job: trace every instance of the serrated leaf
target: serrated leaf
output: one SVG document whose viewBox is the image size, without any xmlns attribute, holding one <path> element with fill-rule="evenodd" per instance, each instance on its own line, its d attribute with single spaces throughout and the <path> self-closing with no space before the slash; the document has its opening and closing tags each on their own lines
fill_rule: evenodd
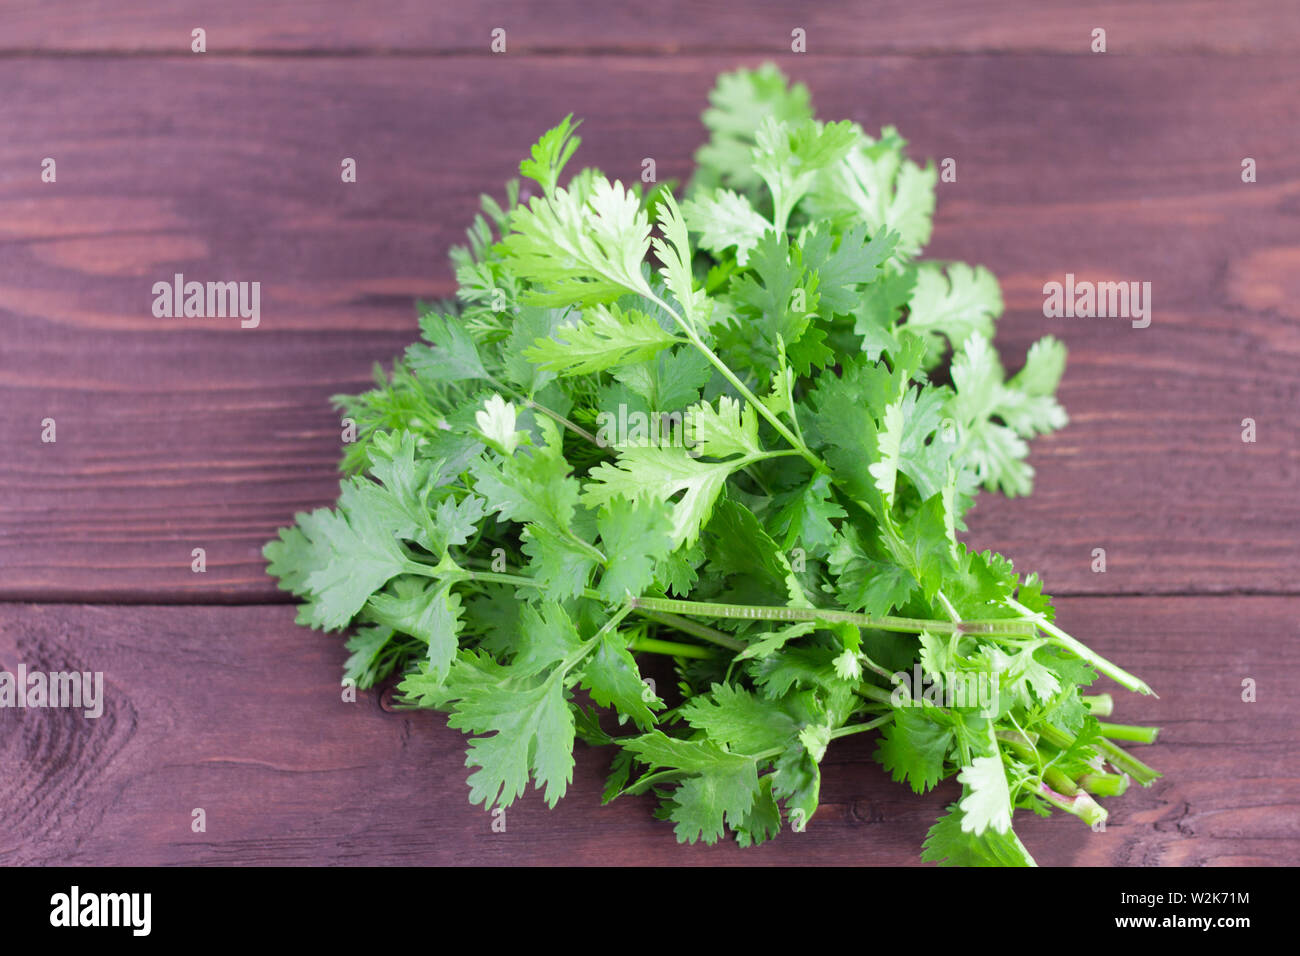
<svg viewBox="0 0 1300 956">
<path fill-rule="evenodd" d="M 698 537 L 701 526 L 707 519 L 732 470 L 744 462 L 707 463 L 692 458 L 683 447 L 634 446 L 621 449 L 617 465 L 605 462 L 591 471 L 582 499 L 589 507 L 598 507 L 619 496 L 635 501 L 667 501 L 680 492 L 682 497 L 673 504 L 672 539 L 675 546 L 692 544 Z"/>
<path fill-rule="evenodd" d="M 590 691 L 593 700 L 600 706 L 616 708 L 619 713 L 631 719 L 642 730 L 649 729 L 655 722 L 654 710 L 662 709 L 664 704 L 650 689 L 641 676 L 635 661 L 622 638 L 617 634 L 605 634 L 585 662 L 582 678 L 582 686 Z"/>
<path fill-rule="evenodd" d="M 545 195 L 533 198 L 527 206 L 517 206 L 510 215 L 511 232 L 502 239 L 501 248 L 514 274 L 540 287 L 529 294 L 528 299 L 538 305 L 594 305 L 613 301 L 629 291 L 648 295 L 650 291 L 640 269 L 649 247 L 649 220 L 634 193 L 593 173 Z"/>
<path fill-rule="evenodd" d="M 421 316 L 420 325 L 423 336 L 430 344 L 419 343 L 409 346 L 406 352 L 407 363 L 418 376 L 429 381 L 458 381 L 466 379 L 484 379 L 488 378 L 474 341 L 456 317 L 431 313 Z"/>
<path fill-rule="evenodd" d="M 955 738 L 952 729 L 933 720 L 922 707 L 901 707 L 893 710 L 893 721 L 882 728 L 875 757 L 897 782 L 907 782 L 915 792 L 921 793 L 933 788 L 943 776 L 944 762 Z"/>
<path fill-rule="evenodd" d="M 686 223 L 670 191 L 665 189 L 660 192 L 657 210 L 657 221 L 663 236 L 653 238 L 651 244 L 656 256 L 664 268 L 664 282 L 676 298 L 683 311 L 683 320 L 689 325 L 697 325 L 708 316 L 700 313 L 700 305 L 708 300 L 695 290 L 692 269 L 692 255 Z"/>
<path fill-rule="evenodd" d="M 737 264 L 745 266 L 750 252 L 773 226 L 768 220 L 754 210 L 748 199 L 730 190 L 717 190 L 712 193 L 698 196 L 683 203 L 681 211 L 692 232 L 700 233 L 699 246 L 710 251 L 719 252 L 735 246 Z"/>
<path fill-rule="evenodd" d="M 887 407 L 880 423 L 880 430 L 877 434 L 876 447 L 878 460 L 868 465 L 868 470 L 883 498 L 887 508 L 892 508 L 893 504 L 903 436 L 903 415 L 901 399 Z"/>
<path fill-rule="evenodd" d="M 630 364 L 641 363 L 677 342 L 677 338 L 662 328 L 657 320 L 637 310 L 621 310 L 617 304 L 599 304 L 583 309 L 581 316 L 558 328 L 551 337 L 539 339 L 524 353 L 530 360 L 564 377 L 588 374 Z"/>
<path fill-rule="evenodd" d="M 768 63 L 755 70 L 743 69 L 721 74 L 709 95 L 710 105 L 701 118 L 711 134 L 710 141 L 697 151 L 695 158 L 698 165 L 697 180 L 704 184 L 724 185 L 743 190 L 756 189 L 762 182 L 750 163 L 755 134 L 761 122 L 769 116 L 779 122 L 798 122 L 813 117 L 809 93 L 803 84 L 790 85 L 774 64 Z"/>
<path fill-rule="evenodd" d="M 652 769 L 664 768 L 689 774 L 673 793 L 669 818 L 676 823 L 676 832 L 680 842 L 715 842 L 724 833 L 724 823 L 741 827 L 759 794 L 759 785 L 755 761 L 748 756 L 730 753 L 711 742 L 685 741 L 668 737 L 660 731 L 654 731 L 630 741 L 624 746 Z"/>
<path fill-rule="evenodd" d="M 962 769 L 956 779 L 967 787 L 966 796 L 958 803 L 962 812 L 961 829 L 978 837 L 988 829 L 1000 834 L 1008 833 L 1011 825 L 1011 800 L 1002 759 L 998 756 L 983 756 L 974 758 L 971 765 Z"/>
<path fill-rule="evenodd" d="M 709 694 L 693 697 L 679 708 L 682 718 L 695 729 L 705 732 L 709 739 L 725 746 L 732 752 L 755 755 L 771 750 L 785 750 L 796 737 L 803 725 L 778 702 L 758 697 L 742 688 L 729 684 L 714 684 Z"/>
<path fill-rule="evenodd" d="M 1001 835 L 993 830 L 986 830 L 982 836 L 976 836 L 964 826 L 964 816 L 957 804 L 952 804 L 929 831 L 924 844 L 922 860 L 945 866 L 1037 866 L 1012 830 Z"/>
<path fill-rule="evenodd" d="M 993 335 L 994 321 L 1003 311 L 1003 302 L 996 278 L 986 269 L 961 263 L 950 263 L 945 274 L 942 264 L 924 262 L 918 269 L 910 300 L 906 328 L 914 333 L 925 335 L 930 341 L 931 365 L 942 353 L 943 343 L 935 338 L 941 334 L 956 349 L 960 349 L 974 334 L 990 340 Z"/>
<path fill-rule="evenodd" d="M 582 141 L 573 133 L 579 123 L 573 123 L 571 113 L 555 127 L 543 134 L 530 150 L 530 158 L 521 161 L 519 168 L 521 174 L 536 181 L 547 194 L 554 190 L 563 169 Z"/>
<path fill-rule="evenodd" d="M 365 612 L 367 617 L 393 630 L 410 635 L 427 646 L 428 672 L 436 678 L 447 674 L 456 653 L 461 622 L 461 599 L 451 589 L 450 582 L 438 584 L 413 578 L 399 578 L 386 590 L 372 595 L 366 605 Z"/>
<path fill-rule="evenodd" d="M 758 419 L 753 406 L 742 406 L 741 402 L 726 395 L 719 397 L 716 410 L 710 403 L 698 403 L 687 410 L 693 452 L 701 456 L 725 458 L 735 455 L 756 456 L 763 452 L 758 435 Z"/>
<path fill-rule="evenodd" d="M 475 420 L 479 431 L 486 441 L 507 457 L 513 455 L 518 446 L 521 435 L 516 429 L 517 413 L 512 403 L 506 403 L 499 394 L 493 394 L 485 402 L 483 408 L 477 412 Z"/>
<path fill-rule="evenodd" d="M 672 529 L 672 507 L 665 502 L 653 500 L 635 502 L 623 497 L 615 497 L 602 507 L 597 517 L 601 546 L 606 556 L 606 568 L 596 589 L 610 601 L 621 601 L 626 594 L 639 595 L 654 581 L 657 565 L 673 550 Z"/>
</svg>

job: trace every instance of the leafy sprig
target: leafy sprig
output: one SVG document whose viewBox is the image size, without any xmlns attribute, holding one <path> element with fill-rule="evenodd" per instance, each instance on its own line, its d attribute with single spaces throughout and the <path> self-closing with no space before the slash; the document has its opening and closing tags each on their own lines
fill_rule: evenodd
<svg viewBox="0 0 1300 956">
<path fill-rule="evenodd" d="M 536 186 L 526 203 L 516 182 L 485 206 L 454 258 L 459 302 L 423 308 L 419 341 L 367 393 L 335 399 L 357 425 L 337 506 L 304 514 L 265 548 L 271 574 L 302 600 L 299 622 L 328 631 L 353 630 L 344 675 L 362 688 L 395 678 L 406 706 L 440 708 L 469 736 L 470 801 L 506 807 L 533 783 L 553 806 L 571 782 L 576 739 L 615 750 L 606 798 L 654 792 L 682 842 L 713 842 L 729 831 L 746 846 L 810 825 L 817 810 L 821 760 L 836 739 L 878 729 L 877 759 L 894 778 L 921 793 L 954 776 L 963 790 L 924 841 L 923 860 L 964 865 L 1032 865 L 1011 827 L 1015 809 L 1062 810 L 1094 825 L 1107 813 L 1098 800 L 1158 776 L 1114 741 L 1154 739 L 1154 730 L 1099 723 L 1112 701 L 1082 693 L 1101 673 L 1136 693 L 1150 688 L 1061 629 L 1037 576 L 1020 576 L 1000 554 L 972 551 L 957 537 L 980 489 L 1026 495 L 1033 485 L 1026 441 L 1067 423 L 1055 396 L 1066 350 L 1049 336 L 1032 346 L 1021 371 L 1008 379 L 992 341 L 1003 304 L 996 280 L 985 268 L 916 260 L 930 233 L 936 175 L 908 160 L 897 132 L 815 120 L 807 91 L 769 67 L 720 77 L 695 178 L 680 205 L 668 186 L 627 188 L 590 168 L 563 179 L 579 143 L 571 116 L 543 135 L 519 168 Z M 648 653 L 674 659 L 683 701 L 670 709 L 642 678 L 637 660 Z"/>
</svg>

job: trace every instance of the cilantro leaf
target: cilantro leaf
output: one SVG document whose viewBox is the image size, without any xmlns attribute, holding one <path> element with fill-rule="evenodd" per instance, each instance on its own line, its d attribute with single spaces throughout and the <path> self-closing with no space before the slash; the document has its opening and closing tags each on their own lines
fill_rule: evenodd
<svg viewBox="0 0 1300 956">
<path fill-rule="evenodd" d="M 430 381 L 456 381 L 466 379 L 489 379 L 481 359 L 475 342 L 453 317 L 430 313 L 420 317 L 420 328 L 429 345 L 418 343 L 407 347 L 406 358 L 411 368 L 419 376 Z"/>
<path fill-rule="evenodd" d="M 954 736 L 952 729 L 932 719 L 923 707 L 904 707 L 893 710 L 893 721 L 883 728 L 875 756 L 885 769 L 889 771 L 895 781 L 908 783 L 915 792 L 921 793 L 933 788 L 943 776 L 945 760 L 953 744 Z"/>
<path fill-rule="evenodd" d="M 906 327 L 909 331 L 926 337 L 930 366 L 939 360 L 947 339 L 955 349 L 961 347 L 974 335 L 992 339 L 994 321 L 1003 311 L 1003 302 L 997 281 L 989 271 L 981 267 L 973 268 L 963 263 L 954 263 L 948 266 L 947 273 L 937 264 L 925 263 L 918 268 L 910 300 Z"/>
<path fill-rule="evenodd" d="M 580 321 L 560 326 L 550 338 L 539 339 L 524 354 L 532 361 L 563 376 L 583 375 L 622 365 L 639 363 L 677 342 L 677 338 L 664 330 L 656 320 L 636 310 L 623 311 L 616 304 L 592 306 L 584 310 Z"/>
<path fill-rule="evenodd" d="M 672 738 L 656 730 L 627 742 L 626 747 L 638 760 L 652 768 L 680 771 L 685 777 L 673 792 L 670 802 L 669 819 L 673 821 L 679 842 L 697 842 L 714 843 L 724 833 L 724 824 L 742 827 L 760 792 L 755 759 L 742 754 L 734 754 L 713 743 L 689 741 Z"/>
<path fill-rule="evenodd" d="M 629 290 L 648 294 L 650 290 L 641 272 L 641 264 L 649 248 L 649 220 L 634 193 L 601 177 L 591 176 L 581 183 L 571 183 L 568 189 L 558 188 L 544 196 L 532 198 L 528 206 L 517 206 L 510 217 L 511 232 L 501 241 L 506 260 L 517 276 L 540 286 L 528 298 L 540 305 L 593 305 L 613 301 Z"/>
<path fill-rule="evenodd" d="M 500 200 L 487 197 L 452 260 L 459 288 L 453 302 L 418 306 L 421 338 L 362 394 L 334 397 L 349 429 L 337 506 L 302 514 L 263 549 L 270 573 L 299 600 L 302 625 L 350 633 L 344 675 L 365 689 L 395 674 L 403 706 L 437 709 L 468 736 L 469 798 L 487 807 L 506 807 L 533 783 L 553 806 L 573 780 L 575 740 L 616 750 L 603 799 L 654 792 L 682 842 L 715 842 L 729 830 L 743 847 L 806 828 L 819 808 L 822 762 L 840 737 L 879 728 L 876 757 L 895 779 L 922 793 L 955 775 L 964 794 L 927 836 L 922 859 L 949 865 L 1034 865 L 1011 827 L 1013 810 L 1062 811 L 1092 823 L 1102 811 L 1094 798 L 1065 796 L 1121 777 L 1096 777 L 1104 760 L 1146 786 L 1159 774 L 1103 737 L 1097 716 L 1113 702 L 1080 693 L 1101 673 L 1140 693 L 1151 689 L 1059 628 L 1040 578 L 958 540 L 979 491 L 1029 492 L 1028 442 L 1067 424 L 1056 397 L 1066 349 L 1050 336 L 1032 344 L 1021 370 L 1009 378 L 992 340 L 1002 293 L 986 268 L 917 259 L 932 229 L 937 171 L 909 160 L 901 135 L 815 118 L 806 91 L 769 66 L 722 75 L 704 118 L 710 137 L 680 204 L 672 183 L 627 188 L 592 169 L 569 170 L 578 145 L 572 115 L 541 136 L 518 168 L 537 185 L 525 204 L 516 180 Z M 680 704 L 670 710 L 640 673 L 648 654 L 671 658 Z M 891 694 L 905 672 L 921 685 Z"/>
<path fill-rule="evenodd" d="M 1002 835 L 1009 831 L 1011 822 L 1011 804 L 1003 763 L 1000 758 L 991 756 L 974 757 L 973 763 L 958 774 L 957 780 L 966 785 L 966 796 L 958 803 L 962 812 L 961 829 L 980 837 L 987 828 Z"/>
<path fill-rule="evenodd" d="M 976 836 L 965 827 L 963 811 L 954 803 L 930 830 L 924 843 L 923 860 L 945 866 L 1037 866 L 1013 832 L 1001 834 L 994 830 L 986 830 L 982 836 Z"/>
<path fill-rule="evenodd" d="M 789 85 L 783 75 L 770 63 L 756 70 L 742 69 L 720 75 L 715 88 L 709 95 L 711 105 L 701 117 L 711 134 L 710 141 L 698 150 L 695 157 L 698 165 L 697 179 L 701 184 L 718 183 L 742 190 L 756 189 L 762 181 L 751 165 L 755 133 L 763 118 L 771 117 L 779 122 L 799 121 L 813 117 L 809 93 L 803 84 Z"/>
<path fill-rule="evenodd" d="M 411 577 L 397 578 L 386 590 L 371 595 L 364 611 L 367 617 L 392 630 L 410 635 L 426 645 L 430 673 L 436 676 L 446 676 L 457 650 L 462 608 L 460 597 L 451 591 L 450 581 L 437 584 Z"/>
<path fill-rule="evenodd" d="M 619 496 L 632 500 L 666 501 L 679 492 L 683 495 L 673 506 L 672 537 L 675 546 L 693 543 L 698 537 L 700 528 L 712 512 L 713 506 L 732 471 L 744 463 L 743 459 L 716 463 L 703 462 L 691 457 L 683 447 L 630 446 L 620 450 L 618 464 L 603 463 L 591 471 L 589 483 L 583 493 L 583 501 L 590 507 L 597 507 Z"/>
<path fill-rule="evenodd" d="M 671 506 L 654 499 L 635 501 L 622 497 L 614 497 L 602 507 L 597 518 L 601 544 L 607 557 L 606 568 L 596 589 L 612 601 L 619 601 L 627 594 L 639 594 L 654 581 L 658 562 L 664 560 L 673 549 Z"/>
<path fill-rule="evenodd" d="M 681 211 L 692 232 L 700 233 L 699 244 L 702 248 L 715 252 L 722 252 L 734 246 L 737 263 L 742 266 L 747 263 L 749 255 L 765 234 L 773 230 L 772 224 L 755 210 L 747 198 L 732 191 L 720 189 L 710 194 L 703 194 L 683 203 Z"/>
</svg>

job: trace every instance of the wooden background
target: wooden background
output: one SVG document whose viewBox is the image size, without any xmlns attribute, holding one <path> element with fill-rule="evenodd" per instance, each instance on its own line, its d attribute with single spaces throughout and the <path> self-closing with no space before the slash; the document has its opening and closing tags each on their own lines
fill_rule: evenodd
<svg viewBox="0 0 1300 956">
<path fill-rule="evenodd" d="M 1287 0 L 888 2 L 610 4 L 253 2 L 153 4 L 47 0 L 4 4 L 0 62 L 0 669 L 105 671 L 108 709 L 98 722 L 67 711 L 0 711 L 0 863 L 916 863 L 927 826 L 957 792 L 951 783 L 922 798 L 887 780 L 862 737 L 836 744 L 824 764 L 823 805 L 810 829 L 759 849 L 679 847 L 646 798 L 598 807 L 606 755 L 580 746 L 571 794 L 551 812 L 534 793 L 508 811 L 506 834 L 466 801 L 463 738 L 437 715 L 392 713 L 377 695 L 339 703 L 340 640 L 295 628 L 292 609 L 265 574 L 259 548 L 295 512 L 334 500 L 340 424 L 327 396 L 358 389 L 415 335 L 413 300 L 455 290 L 446 259 L 485 191 L 497 194 L 536 135 L 570 111 L 584 118 L 581 160 L 627 181 L 653 156 L 661 178 L 684 178 L 704 133 L 697 118 L 717 72 L 770 59 L 810 86 L 822 117 L 899 126 L 917 159 L 955 157 L 959 181 L 940 185 L 932 256 L 982 262 L 1001 278 L 1008 308 L 997 341 L 1013 368 L 1032 339 L 1051 331 L 1072 350 L 1061 393 L 1071 427 L 1033 445 L 1038 489 L 1029 500 L 981 499 L 968 538 L 1045 575 L 1067 629 L 1151 682 L 1161 699 L 1120 697 L 1119 720 L 1162 725 L 1161 743 L 1141 753 L 1167 776 L 1112 802 L 1108 831 L 1095 835 L 1068 818 L 1024 820 L 1021 837 L 1042 863 L 1102 865 L 1294 864 L 1300 844 L 1298 587 L 1300 515 L 1300 9 Z M 1043 319 L 1041 285 L 1064 275 L 1153 283 L 1153 324 L 1139 331 L 1122 321 Z M 153 318 L 151 285 L 172 276 L 262 282 L 261 328 L 241 331 L 236 320 Z M 357 158 L 359 182 L 339 182 L 343 156 Z M 492 28 L 507 29 L 508 53 L 488 52 Z M 190 29 L 207 29 L 208 53 L 190 53 Z M 789 53 L 792 28 L 807 29 L 808 53 Z M 1106 28 L 1109 53 L 1089 52 L 1092 28 Z M 1258 161 L 1258 183 L 1241 183 L 1242 158 Z M 208 572 L 191 573 L 192 548 L 206 548 Z M 57 183 L 40 182 L 42 158 L 57 160 Z M 207 833 L 190 832 L 192 808 L 207 810 Z M 57 420 L 57 443 L 40 442 L 43 418 Z M 1258 681 L 1258 702 L 1241 702 L 1242 679 Z M 1256 420 L 1258 442 L 1242 443 L 1242 419 Z M 1107 573 L 1090 570 L 1096 547 L 1107 550 Z"/>
</svg>

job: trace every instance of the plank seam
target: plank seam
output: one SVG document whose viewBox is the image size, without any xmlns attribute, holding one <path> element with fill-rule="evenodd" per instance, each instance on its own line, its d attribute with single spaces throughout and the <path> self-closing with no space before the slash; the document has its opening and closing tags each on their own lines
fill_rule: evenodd
<svg viewBox="0 0 1300 956">
<path fill-rule="evenodd" d="M 1097 56 L 1086 48 L 1080 51 L 1046 47 L 956 49 L 939 47 L 876 47 L 861 49 L 835 48 L 820 50 L 815 54 L 793 54 L 784 48 L 691 46 L 601 47 L 537 46 L 506 54 L 456 48 L 402 48 L 364 47 L 325 49 L 230 48 L 198 54 L 183 50 L 157 48 L 86 50 L 61 48 L 39 49 L 0 49 L 0 59 L 189 59 L 195 57 L 224 60 L 288 58 L 323 59 L 401 58 L 414 59 L 487 59 L 505 56 L 515 59 L 539 59 L 585 57 L 660 58 L 691 57 L 712 59 L 721 56 L 765 56 L 782 59 L 797 56 L 819 59 L 865 59 L 887 57 L 926 59 L 966 57 L 1048 56 L 1081 59 Z M 1211 46 L 1193 46 L 1143 51 L 1108 51 L 1107 57 L 1184 57 L 1259 58 L 1291 56 L 1297 51 L 1291 48 L 1256 50 L 1228 50 Z"/>
<path fill-rule="evenodd" d="M 207 599 L 187 600 L 173 600 L 144 597 L 89 598 L 84 599 L 0 596 L 0 607 L 24 605 L 104 607 L 275 607 L 292 606 L 301 603 L 293 599 L 223 600 L 218 595 Z M 1052 599 L 1086 600 L 1149 599 L 1213 599 L 1232 600 L 1245 598 L 1280 599 L 1300 597 L 1300 591 L 1254 591 L 1244 590 L 1215 592 L 1169 591 L 1098 593 L 1094 592 L 1052 592 Z"/>
</svg>

